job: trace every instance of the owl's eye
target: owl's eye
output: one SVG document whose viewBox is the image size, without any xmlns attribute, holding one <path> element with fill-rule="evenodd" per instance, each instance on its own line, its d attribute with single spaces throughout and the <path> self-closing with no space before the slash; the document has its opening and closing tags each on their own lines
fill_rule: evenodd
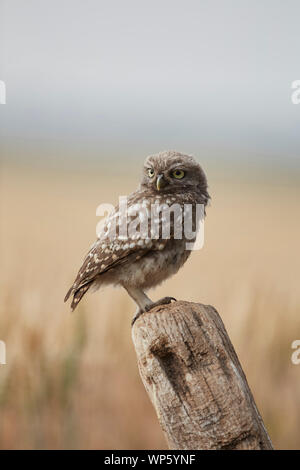
<svg viewBox="0 0 300 470">
<path fill-rule="evenodd" d="M 154 176 L 154 170 L 152 168 L 148 168 L 150 169 L 147 169 L 147 173 L 150 179 L 151 178 Z"/>
<path fill-rule="evenodd" d="M 181 179 L 184 178 L 185 174 L 185 172 L 183 170 L 177 169 L 172 172 L 172 176 L 177 179 Z"/>
</svg>

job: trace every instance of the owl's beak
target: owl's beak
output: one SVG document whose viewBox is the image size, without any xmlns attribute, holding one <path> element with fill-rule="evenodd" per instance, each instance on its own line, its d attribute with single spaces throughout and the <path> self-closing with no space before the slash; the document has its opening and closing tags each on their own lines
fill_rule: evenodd
<svg viewBox="0 0 300 470">
<path fill-rule="evenodd" d="M 164 187 L 167 185 L 167 181 L 164 178 L 162 174 L 159 174 L 156 181 L 156 186 L 158 191 L 159 191 Z"/>
</svg>

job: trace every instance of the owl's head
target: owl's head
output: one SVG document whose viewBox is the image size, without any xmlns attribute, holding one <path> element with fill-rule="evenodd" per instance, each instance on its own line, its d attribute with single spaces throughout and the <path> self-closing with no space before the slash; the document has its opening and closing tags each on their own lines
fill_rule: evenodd
<svg viewBox="0 0 300 470">
<path fill-rule="evenodd" d="M 147 157 L 144 164 L 141 187 L 145 189 L 147 188 L 160 193 L 182 193 L 188 191 L 194 191 L 203 195 L 203 199 L 208 200 L 209 196 L 207 190 L 207 180 L 204 172 L 201 167 L 192 156 L 187 155 L 174 151 L 166 151 Z"/>
</svg>

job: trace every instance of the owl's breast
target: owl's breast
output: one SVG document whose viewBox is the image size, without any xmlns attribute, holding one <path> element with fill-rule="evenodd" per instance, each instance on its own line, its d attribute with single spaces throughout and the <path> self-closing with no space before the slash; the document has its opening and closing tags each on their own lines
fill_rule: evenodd
<svg viewBox="0 0 300 470">
<path fill-rule="evenodd" d="M 114 283 L 127 285 L 145 289 L 157 286 L 166 279 L 175 274 L 185 262 L 188 258 L 191 252 L 186 249 L 186 245 L 184 240 L 168 240 L 168 242 L 162 251 L 158 251 L 152 250 L 141 258 L 135 262 L 126 264 L 119 268 L 115 275 Z"/>
</svg>

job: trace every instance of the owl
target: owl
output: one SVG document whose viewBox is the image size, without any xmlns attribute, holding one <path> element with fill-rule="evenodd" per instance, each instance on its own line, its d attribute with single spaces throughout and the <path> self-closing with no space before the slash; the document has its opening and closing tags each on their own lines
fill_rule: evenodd
<svg viewBox="0 0 300 470">
<path fill-rule="evenodd" d="M 128 197 L 124 204 L 119 203 L 107 218 L 97 239 L 88 252 L 73 284 L 66 295 L 65 301 L 72 295 L 71 309 L 74 310 L 88 290 L 96 290 L 103 286 L 109 285 L 122 286 L 137 305 L 137 311 L 131 324 L 143 313 L 158 305 L 167 304 L 176 299 L 168 296 L 154 302 L 144 293 L 149 289 L 154 287 L 177 272 L 190 256 L 192 249 L 191 245 L 195 241 L 197 229 L 197 206 L 203 207 L 205 216 L 205 208 L 210 198 L 205 173 L 193 157 L 174 151 L 166 151 L 147 157 L 144 164 L 141 182 L 137 190 Z M 183 229 L 183 221 L 190 216 L 190 235 Z"/>
</svg>

